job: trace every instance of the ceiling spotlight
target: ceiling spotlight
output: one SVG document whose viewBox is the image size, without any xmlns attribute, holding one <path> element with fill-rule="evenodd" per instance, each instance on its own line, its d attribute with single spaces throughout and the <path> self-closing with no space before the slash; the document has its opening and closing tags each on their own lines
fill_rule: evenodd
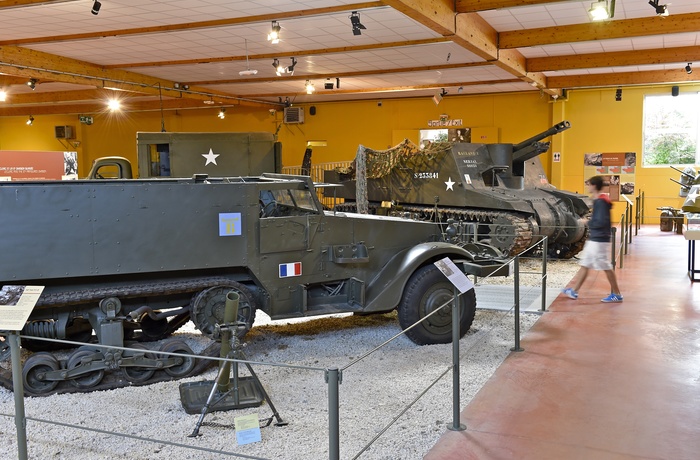
<svg viewBox="0 0 700 460">
<path fill-rule="evenodd" d="M 589 11 L 590 18 L 594 21 L 600 21 L 608 19 L 614 17 L 615 0 L 598 0 L 600 1 L 593 2 Z"/>
<path fill-rule="evenodd" d="M 334 87 L 332 80 L 331 82 L 329 77 L 327 80 L 324 85 L 324 89 L 328 90 L 332 90 Z"/>
<path fill-rule="evenodd" d="M 349 17 L 351 22 L 352 27 L 353 35 L 361 35 L 361 30 L 366 29 L 366 28 L 360 21 L 360 15 L 357 11 L 353 11 Z"/>
<path fill-rule="evenodd" d="M 26 123 L 28 126 L 32 126 L 33 125 L 34 117 L 30 115 L 26 122 Z"/>
<path fill-rule="evenodd" d="M 659 16 L 665 17 L 669 15 L 669 11 L 668 10 L 667 5 L 659 5 L 659 0 L 649 0 L 649 4 L 653 7 L 655 8 L 655 13 Z"/>
<path fill-rule="evenodd" d="M 292 75 L 294 74 L 294 70 L 297 63 L 297 60 L 293 57 L 291 58 L 292 64 L 286 68 L 286 72 Z"/>
<path fill-rule="evenodd" d="M 34 90 L 36 86 L 37 80 L 33 78 L 31 78 L 26 84 L 33 90 Z"/>
<path fill-rule="evenodd" d="M 101 2 L 97 0 L 95 0 L 91 10 L 91 13 L 94 15 L 98 15 L 99 12 L 101 7 Z"/>
<path fill-rule="evenodd" d="M 280 33 L 281 27 L 277 21 L 272 21 L 272 25 L 271 30 L 267 37 L 267 40 L 271 42 L 272 44 L 276 44 L 279 43 L 280 39 Z"/>
<path fill-rule="evenodd" d="M 219 117 L 217 118 L 224 119 L 225 117 L 225 113 L 226 109 L 225 108 L 221 108 L 217 116 Z"/>
<path fill-rule="evenodd" d="M 340 79 L 338 78 L 336 78 L 336 89 L 339 89 L 340 87 Z"/>
<path fill-rule="evenodd" d="M 691 63 L 688 63 L 686 67 L 685 65 L 685 70 L 687 74 L 691 74 L 692 72 L 692 70 Z"/>
<path fill-rule="evenodd" d="M 276 75 L 280 76 L 286 72 L 286 69 L 282 66 L 277 58 L 273 59 L 273 64 L 272 64 L 275 69 Z"/>
<path fill-rule="evenodd" d="M 619 102 L 622 101 L 622 90 L 623 89 L 619 88 L 616 90 L 615 97 L 615 101 Z"/>
<path fill-rule="evenodd" d="M 5 91 L 1 91 L 0 89 L 0 102 L 5 102 L 7 97 L 7 93 Z"/>
<path fill-rule="evenodd" d="M 311 80 L 306 80 L 305 87 L 306 93 L 310 95 L 311 93 L 312 95 L 315 90 L 315 88 L 314 85 L 309 81 Z"/>
<path fill-rule="evenodd" d="M 120 110 L 121 104 L 120 106 L 120 102 L 116 99 L 110 99 L 108 102 L 108 107 L 110 111 L 116 111 Z"/>
</svg>

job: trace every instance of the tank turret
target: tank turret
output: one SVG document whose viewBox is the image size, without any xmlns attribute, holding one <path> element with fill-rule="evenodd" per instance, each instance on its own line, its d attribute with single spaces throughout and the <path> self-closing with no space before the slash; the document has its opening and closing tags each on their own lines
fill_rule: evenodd
<svg viewBox="0 0 700 460">
<path fill-rule="evenodd" d="M 550 128 L 517 144 L 501 143 L 488 144 L 439 142 L 422 149 L 407 140 L 387 151 L 376 151 L 360 146 L 355 163 L 348 171 L 327 171 L 325 182 L 335 182 L 344 185 L 335 195 L 346 200 L 337 209 L 350 212 L 360 210 L 372 213 L 407 214 L 422 220 L 451 219 L 474 224 L 478 238 L 512 254 L 522 251 L 546 236 L 549 240 L 550 254 L 563 258 L 570 258 L 581 250 L 587 234 L 584 217 L 590 212 L 590 202 L 587 196 L 559 190 L 549 184 L 538 156 L 549 150 L 550 142 L 542 142 L 548 137 L 570 128 L 569 121 L 563 121 Z"/>
</svg>

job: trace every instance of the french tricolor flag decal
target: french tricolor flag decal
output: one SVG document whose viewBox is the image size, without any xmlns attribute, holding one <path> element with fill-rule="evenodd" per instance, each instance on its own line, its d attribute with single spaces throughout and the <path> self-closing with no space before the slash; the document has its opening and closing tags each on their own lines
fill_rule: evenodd
<svg viewBox="0 0 700 460">
<path fill-rule="evenodd" d="M 293 263 L 279 264 L 279 277 L 282 278 L 288 277 L 301 276 L 302 272 L 302 262 L 295 262 Z"/>
</svg>

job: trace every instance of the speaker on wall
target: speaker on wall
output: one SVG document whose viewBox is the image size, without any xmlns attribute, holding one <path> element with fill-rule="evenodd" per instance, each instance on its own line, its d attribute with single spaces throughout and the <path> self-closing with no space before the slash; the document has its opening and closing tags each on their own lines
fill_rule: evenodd
<svg viewBox="0 0 700 460">
<path fill-rule="evenodd" d="M 314 106 L 310 106 L 310 107 L 309 111 L 310 115 L 315 115 L 316 113 L 316 107 Z"/>
<path fill-rule="evenodd" d="M 672 86 L 672 96 L 675 97 L 679 95 L 679 86 Z"/>
</svg>

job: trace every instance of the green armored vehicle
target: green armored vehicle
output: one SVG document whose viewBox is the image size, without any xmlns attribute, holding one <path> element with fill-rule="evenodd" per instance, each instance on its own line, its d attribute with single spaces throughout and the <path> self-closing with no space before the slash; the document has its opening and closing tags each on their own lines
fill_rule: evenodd
<svg viewBox="0 0 700 460">
<path fill-rule="evenodd" d="M 363 175 L 359 167 L 349 171 L 326 171 L 324 181 L 344 185 L 333 194 L 346 200 L 337 209 L 349 211 L 360 208 L 365 199 L 368 204 L 367 212 L 380 212 L 386 209 L 389 214 L 408 214 L 417 220 L 452 220 L 474 224 L 478 239 L 512 255 L 517 254 L 539 242 L 543 236 L 548 236 L 549 256 L 569 259 L 581 250 L 587 237 L 586 219 L 591 209 L 590 200 L 584 195 L 558 190 L 549 184 L 538 156 L 549 150 L 549 142 L 540 141 L 570 128 L 569 121 L 563 121 L 544 131 L 517 144 L 503 143 L 486 144 L 441 142 L 421 150 L 408 141 L 388 151 L 376 151 L 361 147 L 357 156 L 364 155 L 366 166 L 366 181 L 360 182 Z"/>
<path fill-rule="evenodd" d="M 445 303 L 453 296 L 453 287 L 433 263 L 448 256 L 466 273 L 483 276 L 493 272 L 508 274 L 499 250 L 463 239 L 471 232 L 452 224 L 447 226 L 392 217 L 337 213 L 322 208 L 310 177 L 265 174 L 256 177 L 45 182 L 0 183 L 0 207 L 4 221 L 0 229 L 0 251 L 5 262 L 0 267 L 0 284 L 46 286 L 22 333 L 27 336 L 67 339 L 85 343 L 95 334 L 100 344 L 123 346 L 126 341 L 162 340 L 191 319 L 203 334 L 211 336 L 223 317 L 226 293 L 233 290 L 239 294 L 239 320 L 251 329 L 257 308 L 276 319 L 348 312 L 363 314 L 388 312 L 398 308 L 399 324 L 405 329 Z M 152 353 L 106 352 L 92 344 L 79 347 L 64 364 L 47 352 L 34 353 L 24 364 L 24 380 L 29 393 L 50 393 L 60 381 L 68 381 L 82 390 L 98 385 L 107 370 L 119 369 L 130 382 L 145 383 L 160 369 L 177 378 L 189 374 L 195 362 Z M 417 344 L 445 343 L 451 341 L 451 311 L 446 307 L 406 333 Z M 469 329 L 475 314 L 475 297 L 473 289 L 461 296 L 461 335 Z M 183 341 L 176 341 L 163 344 L 162 351 L 192 353 Z"/>
</svg>

